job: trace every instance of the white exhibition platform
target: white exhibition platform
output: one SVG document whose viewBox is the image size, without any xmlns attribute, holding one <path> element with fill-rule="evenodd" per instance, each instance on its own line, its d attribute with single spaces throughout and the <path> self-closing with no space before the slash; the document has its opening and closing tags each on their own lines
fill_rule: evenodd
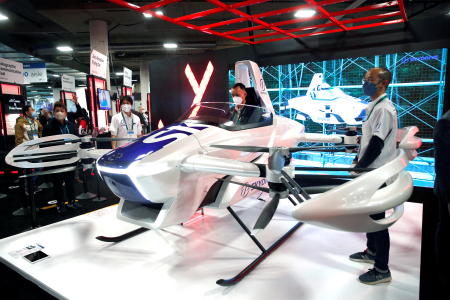
<svg viewBox="0 0 450 300">
<path fill-rule="evenodd" d="M 97 235 L 114 236 L 136 229 L 134 225 L 117 220 L 115 216 L 117 206 L 109 207 L 57 223 L 0 240 L 0 257 L 3 263 L 58 298 L 83 299 L 243 299 L 359 299 L 369 300 L 376 299 L 419 299 L 420 248 L 421 238 L 422 204 L 406 203 L 404 216 L 391 228 L 391 243 L 390 266 L 393 279 L 392 283 L 370 286 L 359 283 L 356 277 L 372 266 L 350 261 L 347 255 L 365 249 L 365 234 L 340 232 L 304 224 L 278 249 L 237 285 L 230 287 L 216 286 L 216 279 L 233 277 L 260 254 L 259 250 L 226 210 L 205 209 L 205 216 L 195 218 L 183 226 L 176 226 L 158 231 L 148 231 L 118 244 L 108 244 L 95 239 Z M 266 230 L 256 235 L 266 247 L 296 223 L 289 215 L 293 206 L 287 200 L 282 202 L 273 220 Z M 264 204 L 261 200 L 248 199 L 237 204 L 234 208 L 238 215 L 251 227 Z M 32 264 L 22 257 L 15 257 L 10 253 L 38 243 L 50 257 Z"/>
</svg>

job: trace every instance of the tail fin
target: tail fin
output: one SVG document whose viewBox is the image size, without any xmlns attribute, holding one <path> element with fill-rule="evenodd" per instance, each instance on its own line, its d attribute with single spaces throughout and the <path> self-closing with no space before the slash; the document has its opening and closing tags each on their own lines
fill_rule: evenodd
<svg viewBox="0 0 450 300">
<path fill-rule="evenodd" d="M 324 82 L 323 79 L 323 73 L 315 73 L 308 88 L 306 95 L 311 95 L 311 93 L 320 90 L 320 89 Z"/>
</svg>

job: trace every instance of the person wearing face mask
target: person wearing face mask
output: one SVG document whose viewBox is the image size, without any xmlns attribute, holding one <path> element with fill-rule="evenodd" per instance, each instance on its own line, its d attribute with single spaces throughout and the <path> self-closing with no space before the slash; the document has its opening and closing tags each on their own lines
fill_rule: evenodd
<svg viewBox="0 0 450 300">
<path fill-rule="evenodd" d="M 246 88 L 244 84 L 240 83 L 236 83 L 231 90 L 231 94 L 235 105 L 235 114 L 233 118 L 234 123 L 238 125 L 244 125 L 253 121 L 257 122 L 259 118 L 255 114 L 255 112 L 260 112 L 255 109 L 255 107 L 261 107 L 261 99 L 257 95 L 254 88 Z"/>
<path fill-rule="evenodd" d="M 112 117 L 110 127 L 110 131 L 113 138 L 136 138 L 142 136 L 142 126 L 139 117 L 132 113 L 132 107 L 133 99 L 129 96 L 122 96 L 120 99 L 120 103 L 121 111 Z M 130 142 L 128 141 L 112 141 L 112 145 L 113 149 L 124 145 Z"/>
<path fill-rule="evenodd" d="M 36 113 L 31 105 L 25 105 L 22 109 L 22 115 L 16 120 L 15 129 L 15 142 L 16 146 L 23 143 L 23 142 L 31 140 L 36 139 L 42 136 L 43 127 L 36 117 Z"/>
<path fill-rule="evenodd" d="M 36 139 L 42 136 L 43 127 L 36 117 L 36 113 L 34 109 L 31 105 L 25 105 L 22 109 L 22 116 L 16 119 L 15 130 L 15 142 L 16 146 L 21 144 L 24 142 Z M 24 192 L 26 196 L 30 195 L 31 193 L 35 191 L 35 186 L 37 177 L 29 177 L 23 180 Z M 21 203 L 21 207 L 17 210 L 13 212 L 13 216 L 19 216 L 27 214 L 30 210 L 29 205 L 25 197 L 20 197 Z"/>
<path fill-rule="evenodd" d="M 51 117 L 51 113 L 46 108 L 42 108 L 40 111 L 38 119 L 42 126 L 46 126 L 48 121 Z"/>
<path fill-rule="evenodd" d="M 385 68 L 374 68 L 367 71 L 363 80 L 363 91 L 365 95 L 370 96 L 371 100 L 366 109 L 366 118 L 362 126 L 362 134 L 360 144 L 359 152 L 355 160 L 355 168 L 377 168 L 387 163 L 395 158 L 396 152 L 397 120 L 397 113 L 392 103 L 386 93 L 387 88 L 392 78 L 390 71 Z M 360 282 L 367 284 L 375 284 L 392 281 L 392 279 L 388 264 L 389 257 L 390 241 L 388 229 L 371 233 L 367 233 L 367 248 L 363 251 L 352 254 L 349 258 L 353 261 L 370 263 L 374 264 L 374 268 L 363 274 L 359 278 Z M 378 220 L 385 218 L 385 213 L 382 212 L 371 216 L 373 219 Z"/>
<path fill-rule="evenodd" d="M 65 212 L 66 208 L 64 204 L 64 187 L 65 189 L 69 208 L 78 208 L 82 206 L 79 203 L 75 202 L 74 185 L 75 171 L 69 171 L 71 172 L 60 173 L 51 175 L 51 181 L 53 182 L 54 190 L 57 201 L 57 209 L 59 213 Z M 43 136 L 49 136 L 67 134 L 78 135 L 78 133 L 75 124 L 67 120 L 67 107 L 61 102 L 55 102 L 53 106 L 53 112 L 54 118 L 49 120 L 43 131 Z"/>
</svg>

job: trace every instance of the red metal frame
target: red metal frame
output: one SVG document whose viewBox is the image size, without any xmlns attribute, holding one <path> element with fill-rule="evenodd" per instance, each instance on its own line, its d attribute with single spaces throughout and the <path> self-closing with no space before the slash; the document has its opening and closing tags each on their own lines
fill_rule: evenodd
<svg viewBox="0 0 450 300">
<path fill-rule="evenodd" d="M 351 2 L 347 0 L 324 0 L 320 1 L 310 0 L 304 0 L 304 4 L 284 8 L 251 15 L 238 9 L 241 8 L 264 3 L 271 0 L 248 0 L 231 4 L 227 4 L 219 0 L 204 0 L 217 7 L 211 9 L 173 18 L 166 15 L 157 14 L 155 9 L 165 7 L 171 4 L 175 5 L 184 0 L 161 0 L 140 7 L 123 0 L 105 0 L 138 12 L 149 14 L 159 19 L 191 29 L 249 44 L 258 44 L 293 38 L 301 38 L 311 36 L 376 27 L 406 22 L 407 16 L 403 0 L 385 2 L 380 4 L 368 5 L 356 8 L 331 12 L 324 7 L 343 2 Z M 236 16 L 235 18 L 200 26 L 186 22 L 221 12 L 227 12 Z M 292 12 L 306 8 L 317 10 L 317 15 L 309 18 L 293 18 Z M 281 26 L 323 19 L 325 23 L 286 29 L 281 28 Z M 256 24 L 239 29 L 226 31 L 216 31 L 221 27 L 242 22 Z M 362 12 L 374 12 L 372 15 L 339 21 L 337 16 L 346 16 Z M 273 23 L 265 22 L 263 18 L 282 15 L 286 16 L 286 20 Z M 262 34 L 253 34 L 246 36 L 238 36 L 238 34 L 262 29 L 272 31 Z M 376 10 L 391 7 L 392 12 L 381 12 Z M 330 27 L 331 29 L 323 31 L 314 31 L 316 29 Z M 310 31 L 305 33 L 297 34 L 298 31 Z M 386 19 L 381 21 L 369 22 L 380 19 Z M 272 36 L 282 36 L 274 38 L 266 38 Z M 352 26 L 345 25 L 351 22 Z M 355 24 L 364 22 L 364 24 Z"/>
</svg>

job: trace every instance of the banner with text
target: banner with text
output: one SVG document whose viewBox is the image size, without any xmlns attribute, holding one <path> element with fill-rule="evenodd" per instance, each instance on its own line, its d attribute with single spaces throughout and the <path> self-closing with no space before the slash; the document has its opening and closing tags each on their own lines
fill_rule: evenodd
<svg viewBox="0 0 450 300">
<path fill-rule="evenodd" d="M 63 74 L 61 77 L 61 84 L 62 90 L 67 91 L 75 91 L 75 77 L 69 75 Z"/>
<path fill-rule="evenodd" d="M 2 58 L 0 58 L 0 81 L 3 82 L 22 84 L 24 83 L 23 68 L 23 64 L 21 63 L 6 59 Z"/>
<path fill-rule="evenodd" d="M 90 74 L 103 78 L 106 78 L 107 74 L 107 69 L 108 65 L 107 56 L 93 49 L 91 52 L 90 59 Z"/>
<path fill-rule="evenodd" d="M 44 62 L 39 62 L 37 63 L 24 63 L 23 65 L 23 69 L 24 83 L 27 84 L 39 82 L 47 82 L 47 73 L 46 66 Z"/>
<path fill-rule="evenodd" d="M 123 85 L 128 87 L 132 87 L 132 70 L 129 69 L 125 67 L 123 69 Z"/>
</svg>

